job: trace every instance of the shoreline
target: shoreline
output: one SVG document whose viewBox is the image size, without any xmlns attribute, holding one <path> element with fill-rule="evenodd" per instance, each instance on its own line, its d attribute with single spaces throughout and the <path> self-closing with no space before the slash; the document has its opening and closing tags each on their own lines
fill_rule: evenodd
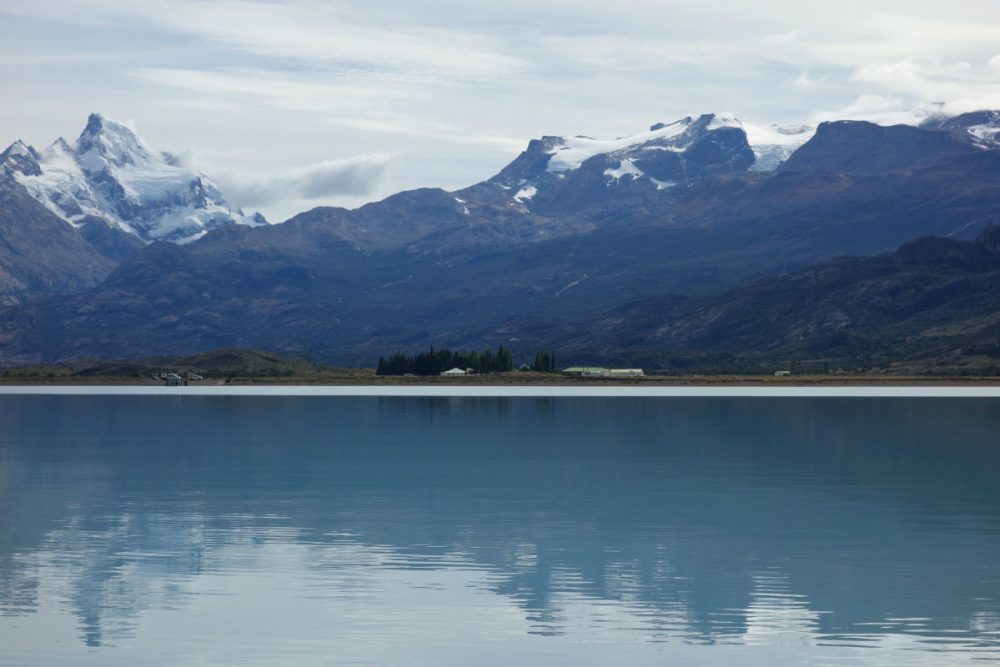
<svg viewBox="0 0 1000 667">
<path fill-rule="evenodd" d="M 771 386 L 699 385 L 624 386 L 618 385 L 571 386 L 549 385 L 411 385 L 407 386 L 393 385 L 210 385 L 188 386 L 138 385 L 0 385 L 0 396 L 143 396 L 206 397 L 317 397 L 510 398 L 572 397 L 581 398 L 679 398 L 683 397 L 810 398 L 1000 398 L 1000 385 L 977 386 L 959 385 L 842 385 L 838 386 L 802 385 Z"/>
<path fill-rule="evenodd" d="M 364 369 L 332 369 L 328 372 L 276 375 L 216 376 L 178 386 L 167 386 L 163 382 L 133 375 L 45 374 L 37 373 L 0 377 L 0 395 L 217 396 L 275 396 L 494 397 L 856 397 L 1000 397 L 1000 377 L 979 377 L 864 374 L 827 374 L 783 376 L 763 375 L 684 375 L 613 379 L 571 377 L 559 374 L 517 373 L 459 377 L 423 376 L 377 376 Z"/>
<path fill-rule="evenodd" d="M 802 375 L 781 377 L 752 375 L 645 376 L 638 378 L 609 379 L 605 378 L 581 378 L 558 375 L 491 375 L 460 377 L 418 376 L 383 376 L 334 373 L 319 375 L 264 376 L 223 378 L 211 377 L 191 382 L 179 388 L 212 387 L 412 387 L 626 387 L 658 388 L 663 387 L 923 387 L 929 386 L 986 387 L 1000 387 L 1000 376 L 854 375 Z M 129 376 L 96 376 L 65 374 L 41 374 L 0 376 L 0 387 L 44 387 L 51 386 L 74 387 L 166 387 L 163 382 L 149 378 Z"/>
</svg>

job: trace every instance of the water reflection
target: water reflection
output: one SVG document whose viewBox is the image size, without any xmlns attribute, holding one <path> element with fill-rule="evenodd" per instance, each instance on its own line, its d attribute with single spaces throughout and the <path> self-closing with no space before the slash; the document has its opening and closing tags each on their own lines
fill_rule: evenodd
<svg viewBox="0 0 1000 667">
<path fill-rule="evenodd" d="M 693 664 L 839 664 L 939 664 L 1000 657 L 1000 450 L 1000 402 L 989 399 L 511 399 L 84 397 L 0 397 L 0 653 L 20 664 L 84 661 L 125 665 L 138 654 L 169 656 L 168 662 L 316 663 L 393 662 L 488 664 L 518 660 L 559 664 L 604 664 L 677 658 Z"/>
</svg>

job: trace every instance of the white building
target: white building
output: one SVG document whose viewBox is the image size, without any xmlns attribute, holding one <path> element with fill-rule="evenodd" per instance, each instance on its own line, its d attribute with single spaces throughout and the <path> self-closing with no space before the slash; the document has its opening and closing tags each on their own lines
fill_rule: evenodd
<svg viewBox="0 0 1000 667">
<path fill-rule="evenodd" d="M 624 378 L 643 377 L 644 373 L 643 369 L 626 368 L 616 369 L 609 369 L 608 373 L 608 377 L 615 378 Z"/>
<path fill-rule="evenodd" d="M 562 374 L 587 378 L 626 378 L 641 377 L 645 375 L 643 369 L 609 369 L 601 367 L 571 367 L 563 370 Z"/>
</svg>

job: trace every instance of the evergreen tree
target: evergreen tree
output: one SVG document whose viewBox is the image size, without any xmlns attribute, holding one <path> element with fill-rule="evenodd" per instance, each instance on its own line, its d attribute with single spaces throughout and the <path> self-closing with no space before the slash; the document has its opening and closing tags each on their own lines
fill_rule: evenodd
<svg viewBox="0 0 1000 667">
<path fill-rule="evenodd" d="M 556 372 L 555 354 L 549 350 L 542 350 L 537 353 L 535 358 L 531 365 L 531 370 L 538 372 L 552 373 Z"/>
</svg>

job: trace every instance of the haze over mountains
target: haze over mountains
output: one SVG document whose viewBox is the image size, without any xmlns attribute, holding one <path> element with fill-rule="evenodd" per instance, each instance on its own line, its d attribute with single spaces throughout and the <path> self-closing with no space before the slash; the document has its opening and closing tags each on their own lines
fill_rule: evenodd
<svg viewBox="0 0 1000 667">
<path fill-rule="evenodd" d="M 0 298 L 12 306 L 0 312 L 0 363 L 10 365 L 84 356 L 147 356 L 237 345 L 305 355 L 324 361 L 370 365 L 381 353 L 430 345 L 563 349 L 570 359 L 643 363 L 655 368 L 723 353 L 752 364 L 811 355 L 864 365 L 933 352 L 930 338 L 910 347 L 898 345 L 932 326 L 955 328 L 940 344 L 987 350 L 996 335 L 995 256 L 991 231 L 975 245 L 976 262 L 954 264 L 952 251 L 928 254 L 917 267 L 900 254 L 805 267 L 843 255 L 880 255 L 925 235 L 972 241 L 1000 222 L 1000 113 L 988 111 L 927 121 L 920 127 L 841 121 L 806 127 L 775 128 L 750 136 L 738 119 L 712 113 L 654 125 L 636 136 L 607 141 L 581 137 L 542 137 L 493 177 L 454 193 L 432 188 L 405 192 L 354 210 L 319 206 L 277 226 L 232 209 L 210 180 L 151 150 L 129 129 L 94 114 L 74 147 L 62 141 L 41 152 L 16 142 L 0 156 Z M 910 294 L 906 314 L 859 308 Z M 915 286 L 923 275 L 944 281 L 923 291 Z M 825 307 L 808 310 L 806 293 Z"/>
</svg>

